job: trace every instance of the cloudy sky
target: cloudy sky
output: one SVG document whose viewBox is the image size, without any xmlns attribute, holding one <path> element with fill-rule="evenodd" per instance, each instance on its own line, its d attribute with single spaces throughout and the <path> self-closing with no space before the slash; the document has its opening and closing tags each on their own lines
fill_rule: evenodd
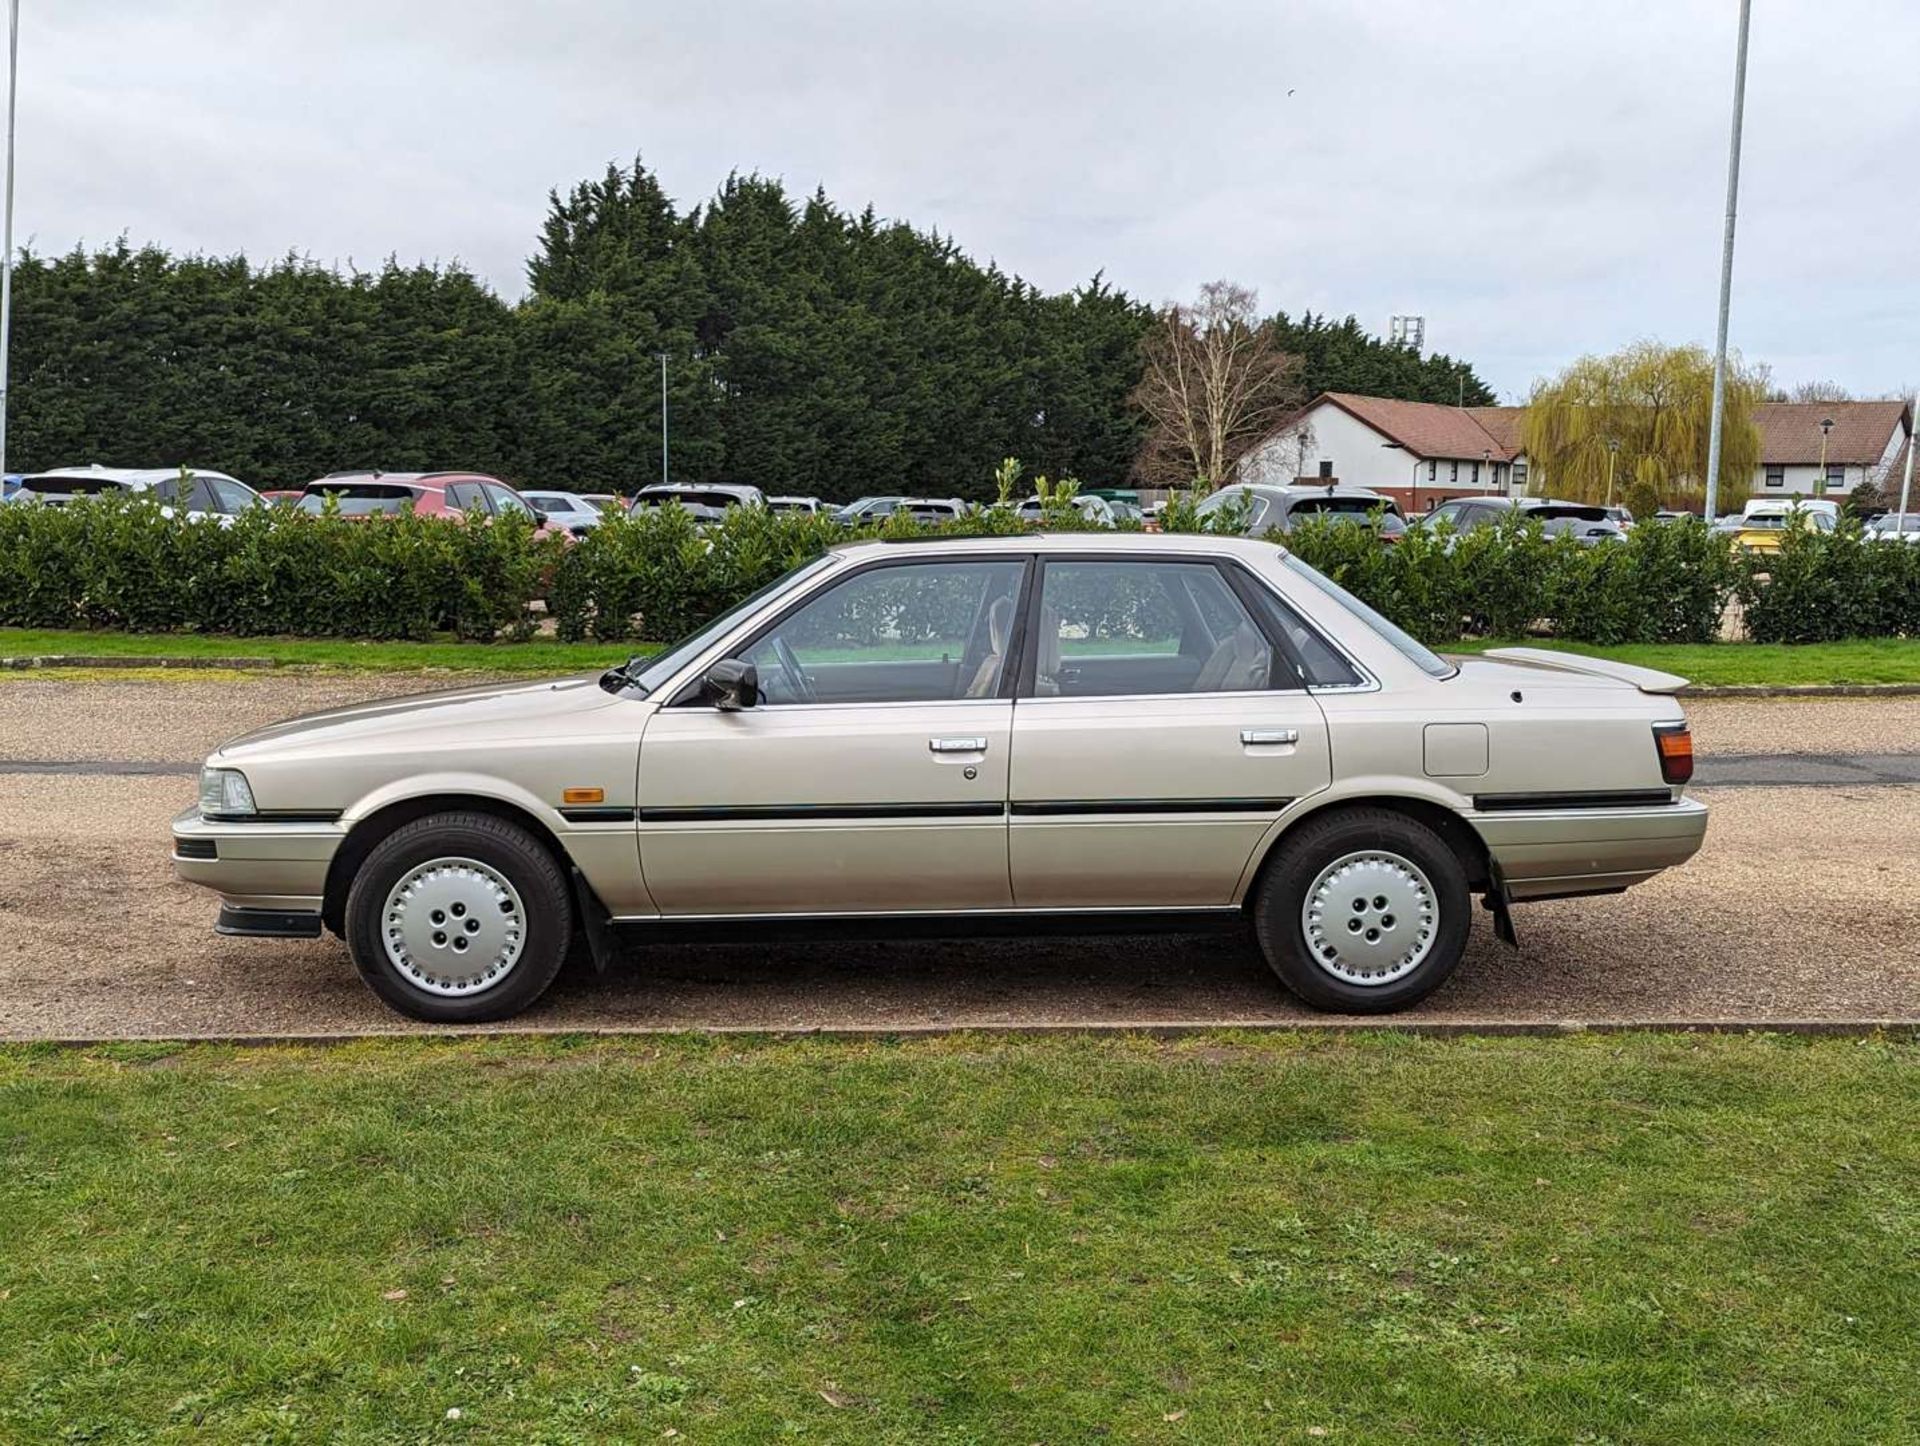
<svg viewBox="0 0 1920 1446">
<path fill-rule="evenodd" d="M 1395 311 L 1425 314 L 1430 346 L 1468 357 L 1500 392 L 1517 394 L 1576 355 L 1644 337 L 1712 342 L 1737 0 L 1104 0 L 681 0 L 23 0 L 16 235 L 42 252 L 129 238 L 185 250 L 377 264 L 385 255 L 462 261 L 514 296 L 550 190 L 639 152 L 685 207 L 738 168 L 952 234 L 971 254 L 1057 290 L 1100 271 L 1133 293 L 1164 301 L 1220 275 L 1256 285 L 1267 307 L 1353 313 L 1379 331 Z M 1755 0 L 1733 342 L 1784 382 L 1829 378 L 1864 392 L 1920 383 L 1920 5 L 1908 0 Z"/>
</svg>

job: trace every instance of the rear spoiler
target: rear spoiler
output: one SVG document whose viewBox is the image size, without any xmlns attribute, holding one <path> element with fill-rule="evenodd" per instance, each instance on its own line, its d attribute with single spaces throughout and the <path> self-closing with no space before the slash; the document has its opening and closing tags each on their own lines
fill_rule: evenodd
<svg viewBox="0 0 1920 1446">
<path fill-rule="evenodd" d="M 1687 678 L 1662 671 L 1614 661 L 1552 650 L 1520 647 L 1491 649 L 1484 652 L 1484 657 L 1609 678 L 1627 683 L 1648 694 L 1675 694 L 1687 685 Z"/>
</svg>

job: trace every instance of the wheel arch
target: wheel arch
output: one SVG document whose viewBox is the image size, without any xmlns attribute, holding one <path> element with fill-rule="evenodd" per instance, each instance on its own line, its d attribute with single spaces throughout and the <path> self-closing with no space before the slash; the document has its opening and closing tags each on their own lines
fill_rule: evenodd
<svg viewBox="0 0 1920 1446">
<path fill-rule="evenodd" d="M 387 802 L 354 823 L 329 864 L 323 895 L 322 920 L 328 931 L 344 938 L 346 897 L 353 878 L 362 863 L 383 840 L 408 823 L 437 813 L 462 812 L 486 814 L 522 826 L 548 850 L 565 877 L 572 878 L 577 868 L 558 836 L 539 815 L 509 800 L 489 794 L 436 792 L 409 796 Z"/>
<path fill-rule="evenodd" d="M 1430 798 L 1404 794 L 1364 793 L 1328 798 L 1290 817 L 1263 842 L 1257 862 L 1248 870 L 1238 903 L 1244 909 L 1251 909 L 1265 875 L 1282 853 L 1290 837 L 1303 822 L 1358 809 L 1387 810 L 1430 828 L 1449 846 L 1464 868 L 1470 889 L 1477 892 L 1490 888 L 1492 877 L 1492 859 L 1486 843 L 1470 823 L 1456 811 Z"/>
</svg>

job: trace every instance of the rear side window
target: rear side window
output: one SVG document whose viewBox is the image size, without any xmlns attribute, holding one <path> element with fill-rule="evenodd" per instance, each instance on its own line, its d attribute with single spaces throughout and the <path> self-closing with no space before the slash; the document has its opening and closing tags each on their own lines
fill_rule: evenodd
<svg viewBox="0 0 1920 1446">
<path fill-rule="evenodd" d="M 1365 603 L 1290 553 L 1281 560 L 1291 573 L 1309 583 L 1333 602 L 1357 618 L 1423 671 L 1436 678 L 1451 677 L 1457 669 Z"/>
<path fill-rule="evenodd" d="M 209 478 L 204 481 L 213 494 L 216 510 L 224 514 L 237 515 L 250 509 L 257 504 L 257 496 L 243 484 L 227 479 Z"/>
<path fill-rule="evenodd" d="M 1365 682 L 1363 676 L 1338 650 L 1265 585 L 1254 583 L 1253 589 L 1269 629 L 1277 632 L 1289 642 L 1309 687 L 1352 687 Z"/>
</svg>

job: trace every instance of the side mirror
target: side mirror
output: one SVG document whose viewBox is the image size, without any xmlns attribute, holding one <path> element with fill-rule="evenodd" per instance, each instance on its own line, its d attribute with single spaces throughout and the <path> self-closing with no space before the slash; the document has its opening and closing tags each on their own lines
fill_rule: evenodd
<svg viewBox="0 0 1920 1446">
<path fill-rule="evenodd" d="M 529 508 L 536 527 L 547 524 L 549 520 L 549 515 L 540 509 L 536 508 Z"/>
<path fill-rule="evenodd" d="M 736 711 L 757 706 L 760 697 L 757 681 L 757 670 L 752 664 L 736 659 L 721 659 L 708 668 L 702 680 L 702 697 L 722 711 Z"/>
</svg>

